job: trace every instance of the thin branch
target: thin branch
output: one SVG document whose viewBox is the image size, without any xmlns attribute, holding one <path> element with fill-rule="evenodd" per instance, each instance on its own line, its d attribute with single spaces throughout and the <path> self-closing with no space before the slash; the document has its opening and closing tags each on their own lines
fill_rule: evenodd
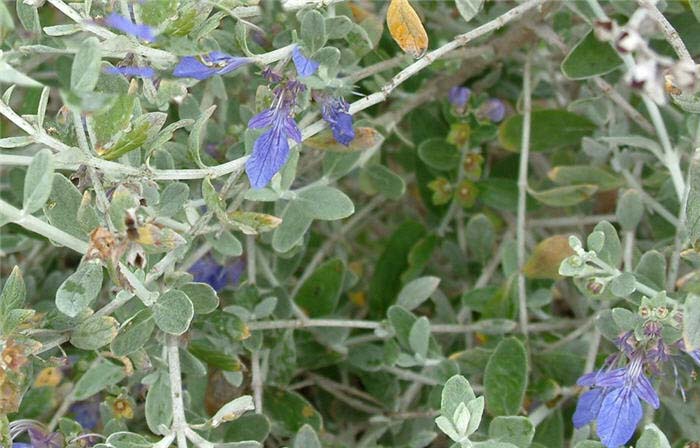
<svg viewBox="0 0 700 448">
<path fill-rule="evenodd" d="M 526 240 L 526 205 L 528 186 L 528 172 L 531 124 L 531 71 L 532 57 L 531 52 L 525 61 L 523 79 L 523 119 L 520 154 L 518 184 L 518 202 L 516 232 L 518 271 L 517 281 L 518 285 L 519 319 L 520 329 L 527 339 L 528 333 L 528 321 L 527 298 L 525 275 L 523 271 L 526 260 L 525 244 Z"/>
<path fill-rule="evenodd" d="M 695 65 L 692 57 L 686 46 L 673 26 L 659 10 L 653 2 L 649 0 L 637 0 L 637 2 L 641 7 L 645 8 L 654 20 L 660 25 L 661 29 L 667 40 L 676 53 L 680 60 L 693 66 Z"/>
<path fill-rule="evenodd" d="M 180 365 L 178 336 L 172 335 L 166 335 L 167 353 L 167 358 L 169 369 L 169 378 L 171 394 L 171 399 L 173 416 L 172 429 L 177 438 L 178 448 L 187 448 L 187 444 L 185 436 L 185 431 L 187 428 L 182 390 L 181 372 Z"/>
</svg>

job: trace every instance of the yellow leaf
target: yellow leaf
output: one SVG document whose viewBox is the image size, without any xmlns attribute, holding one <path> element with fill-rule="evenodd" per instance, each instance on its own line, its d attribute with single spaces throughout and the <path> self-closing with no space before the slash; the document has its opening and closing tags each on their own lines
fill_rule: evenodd
<svg viewBox="0 0 700 448">
<path fill-rule="evenodd" d="M 556 280 L 561 278 L 558 272 L 559 266 L 563 260 L 574 253 L 569 244 L 568 239 L 568 235 L 555 235 L 538 243 L 530 257 L 523 268 L 523 273 L 527 278 L 536 279 L 549 279 Z"/>
<path fill-rule="evenodd" d="M 322 132 L 317 135 L 307 139 L 304 142 L 305 145 L 313 149 L 344 153 L 360 151 L 370 149 L 382 142 L 383 137 L 376 129 L 368 127 L 354 127 L 355 137 L 348 146 L 342 145 L 335 140 L 331 131 L 327 130 Z"/>
<path fill-rule="evenodd" d="M 425 54 L 428 46 L 428 37 L 419 17 L 407 0 L 392 0 L 387 11 L 387 24 L 392 37 L 402 49 L 405 52 L 418 59 Z"/>
</svg>

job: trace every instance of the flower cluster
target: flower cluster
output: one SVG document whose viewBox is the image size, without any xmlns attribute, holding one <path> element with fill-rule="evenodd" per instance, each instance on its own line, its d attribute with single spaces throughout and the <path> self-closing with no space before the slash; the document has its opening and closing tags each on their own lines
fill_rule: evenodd
<svg viewBox="0 0 700 448">
<path fill-rule="evenodd" d="M 640 7 L 630 18 L 624 26 L 620 26 L 614 21 L 596 21 L 594 30 L 597 37 L 601 40 L 610 42 L 618 52 L 629 57 L 634 57 L 634 63 L 628 71 L 625 78 L 630 87 L 641 91 L 647 95 L 655 102 L 662 105 L 667 101 L 666 92 L 677 94 L 686 91 L 693 92 L 699 85 L 700 70 L 694 63 L 686 61 L 675 61 L 659 54 L 651 48 L 645 37 L 656 32 L 656 21 L 651 18 L 647 10 Z"/>
<path fill-rule="evenodd" d="M 239 259 L 232 264 L 228 265 L 221 264 L 211 255 L 206 255 L 200 259 L 190 267 L 189 271 L 193 276 L 195 282 L 206 283 L 210 285 L 213 289 L 219 292 L 229 285 L 233 285 L 237 284 L 245 267 L 245 263 L 243 259 Z"/>
</svg>

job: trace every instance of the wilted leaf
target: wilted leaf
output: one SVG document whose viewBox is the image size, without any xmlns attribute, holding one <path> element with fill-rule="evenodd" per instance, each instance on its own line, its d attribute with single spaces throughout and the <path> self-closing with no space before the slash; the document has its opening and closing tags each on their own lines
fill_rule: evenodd
<svg viewBox="0 0 700 448">
<path fill-rule="evenodd" d="M 155 224 L 147 223 L 142 226 L 138 227 L 138 237 L 136 241 L 144 247 L 148 252 L 165 252 L 170 251 L 183 244 L 185 244 L 186 240 L 172 229 L 165 227 L 161 227 Z"/>
<path fill-rule="evenodd" d="M 532 254 L 527 261 L 523 268 L 523 272 L 526 277 L 536 279 L 550 279 L 555 280 L 561 278 L 558 272 L 561 262 L 566 258 L 574 253 L 569 244 L 568 239 L 568 235 L 554 235 L 538 243 Z"/>
<path fill-rule="evenodd" d="M 376 129 L 369 127 L 354 127 L 355 137 L 348 146 L 343 145 L 335 140 L 331 130 L 326 130 L 314 136 L 304 140 L 304 145 L 310 148 L 320 150 L 343 153 L 361 151 L 373 148 L 383 141 L 383 137 Z"/>
<path fill-rule="evenodd" d="M 419 17 L 407 0 L 392 0 L 387 11 L 387 24 L 390 32 L 393 38 L 402 50 L 416 58 L 419 58 L 425 54 L 428 46 L 428 36 Z"/>
<path fill-rule="evenodd" d="M 552 207 L 563 207 L 575 205 L 590 198 L 599 188 L 594 185 L 583 184 L 552 188 L 548 190 L 538 191 L 530 191 L 529 194 L 539 201 Z"/>
<path fill-rule="evenodd" d="M 282 221 L 282 219 L 268 214 L 245 211 L 236 211 L 228 213 L 229 223 L 245 234 L 250 235 L 254 235 L 272 230 L 279 226 Z"/>
</svg>

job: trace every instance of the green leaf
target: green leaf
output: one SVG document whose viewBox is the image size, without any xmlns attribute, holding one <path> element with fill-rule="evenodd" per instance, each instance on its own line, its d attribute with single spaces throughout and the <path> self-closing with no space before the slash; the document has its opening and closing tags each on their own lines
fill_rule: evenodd
<svg viewBox="0 0 700 448">
<path fill-rule="evenodd" d="M 44 205 L 44 212 L 48 219 L 50 224 L 80 239 L 87 240 L 86 235 L 79 226 L 76 225 L 77 216 L 82 200 L 82 195 L 72 182 L 60 173 L 53 174 L 53 181 L 50 195 L 47 201 Z"/>
<path fill-rule="evenodd" d="M 476 214 L 469 219 L 466 226 L 465 235 L 467 243 L 467 247 L 471 255 L 483 263 L 493 256 L 493 247 L 495 240 L 495 232 L 493 224 L 490 219 L 483 214 Z"/>
<path fill-rule="evenodd" d="M 0 61 L 0 84 L 10 84 L 25 87 L 41 87 L 42 84 L 14 68 L 4 61 Z"/>
<path fill-rule="evenodd" d="M 397 305 L 399 305 L 410 311 L 416 308 L 429 298 L 437 288 L 440 282 L 440 278 L 431 276 L 426 276 L 415 279 L 406 284 L 401 290 L 397 299 Z"/>
<path fill-rule="evenodd" d="M 700 350 L 700 296 L 691 293 L 687 297 L 683 307 L 684 311 L 683 322 L 683 338 L 686 351 Z"/>
<path fill-rule="evenodd" d="M 375 267 L 373 276 L 370 281 L 369 294 L 369 303 L 372 314 L 378 317 L 383 317 L 390 305 L 394 304 L 401 287 L 401 275 L 408 266 L 407 258 L 415 242 L 421 239 L 426 234 L 423 226 L 413 221 L 406 221 L 396 229 L 389 240 Z"/>
<path fill-rule="evenodd" d="M 409 335 L 409 345 L 414 352 L 422 358 L 426 358 L 428 350 L 430 338 L 430 323 L 426 317 L 422 315 L 412 326 Z"/>
<path fill-rule="evenodd" d="M 662 254 L 653 250 L 644 253 L 641 257 L 635 269 L 635 275 L 640 282 L 659 290 L 665 289 L 666 275 L 666 259 Z"/>
<path fill-rule="evenodd" d="M 468 380 L 464 377 L 460 375 L 454 375 L 446 382 L 442 390 L 441 397 L 441 406 L 440 411 L 443 416 L 449 416 L 450 421 L 461 403 L 468 403 L 476 398 Z"/>
<path fill-rule="evenodd" d="M 267 437 L 271 429 L 269 421 L 265 415 L 261 414 L 246 414 L 227 424 L 225 436 L 225 440 L 233 442 L 254 440 L 262 443 Z"/>
<path fill-rule="evenodd" d="M 326 30 L 324 18 L 322 14 L 315 10 L 309 10 L 303 17 L 301 21 L 300 37 L 309 51 L 312 53 L 320 49 L 325 45 L 326 39 Z"/>
<path fill-rule="evenodd" d="M 580 184 L 582 185 L 573 185 L 553 188 L 548 190 L 536 191 L 530 190 L 529 194 L 540 202 L 552 207 L 562 207 L 573 206 L 590 198 L 598 191 L 598 187 L 594 185 Z"/>
<path fill-rule="evenodd" d="M 596 251 L 597 255 L 605 262 L 614 267 L 618 267 L 622 260 L 622 250 L 621 245 L 617 231 L 613 225 L 606 221 L 602 221 L 595 226 L 594 232 L 602 232 L 604 235 L 604 241 L 602 249 Z"/>
<path fill-rule="evenodd" d="M 533 111 L 531 117 L 531 150 L 536 151 L 550 151 L 560 148 L 579 145 L 583 137 L 590 136 L 597 129 L 597 125 L 585 117 L 563 110 L 551 109 Z M 514 115 L 505 120 L 499 127 L 499 141 L 505 149 L 515 152 L 519 152 L 523 119 L 523 115 Z"/>
<path fill-rule="evenodd" d="M 173 416 L 172 407 L 172 402 L 169 378 L 166 372 L 160 371 L 157 379 L 149 388 L 146 397 L 144 411 L 147 425 L 151 432 L 155 434 L 164 434 L 169 430 Z"/>
<path fill-rule="evenodd" d="M 85 261 L 79 265 L 77 270 L 63 282 L 56 293 L 56 305 L 58 310 L 70 317 L 75 317 L 87 308 L 97 297 L 102 287 L 103 275 L 102 267 L 99 262 L 93 261 Z"/>
<path fill-rule="evenodd" d="M 18 266 L 14 266 L 12 272 L 4 283 L 2 291 L 0 294 L 0 324 L 3 324 L 5 319 L 10 311 L 20 308 L 23 306 L 26 296 L 26 288 L 23 276 Z"/>
<path fill-rule="evenodd" d="M 618 222 L 624 231 L 633 231 L 638 225 L 644 213 L 644 205 L 640 194 L 637 190 L 629 189 L 617 200 L 616 215 Z"/>
<path fill-rule="evenodd" d="M 672 448 L 668 440 L 664 434 L 655 424 L 652 423 L 645 426 L 645 428 L 635 447 L 638 448 Z"/>
<path fill-rule="evenodd" d="M 303 283 L 293 301 L 310 317 L 315 317 L 326 316 L 332 314 L 336 307 L 342 289 L 345 276 L 345 267 L 343 262 L 339 259 L 332 259 L 319 266 Z"/>
<path fill-rule="evenodd" d="M 77 400 L 83 400 L 90 397 L 99 392 L 108 386 L 116 384 L 126 376 L 124 368 L 116 365 L 106 360 L 102 359 L 94 365 L 90 367 L 76 383 L 74 391 L 74 398 Z"/>
<path fill-rule="evenodd" d="M 183 209 L 183 205 L 189 196 L 189 188 L 186 184 L 179 182 L 173 182 L 168 184 L 161 194 L 158 210 L 158 216 L 169 217 L 173 216 Z"/>
<path fill-rule="evenodd" d="M 75 92 L 91 92 L 95 88 L 100 74 L 101 56 L 101 52 L 99 46 L 99 40 L 95 37 L 89 37 L 81 42 L 77 53 L 73 61 L 71 72 L 71 90 Z"/>
<path fill-rule="evenodd" d="M 52 182 L 54 168 L 52 152 L 47 149 L 42 149 L 33 158 L 28 168 L 25 176 L 24 189 L 23 211 L 29 214 L 33 213 L 43 207 L 48 199 L 51 192 Z"/>
<path fill-rule="evenodd" d="M 489 438 L 513 444 L 520 448 L 529 448 L 535 433 L 535 428 L 533 424 L 528 418 L 520 416 L 499 416 L 492 420 L 489 426 Z"/>
<path fill-rule="evenodd" d="M 483 8 L 484 0 L 455 0 L 455 3 L 460 14 L 464 20 L 468 22 L 472 20 L 481 10 Z"/>
<path fill-rule="evenodd" d="M 178 287 L 179 290 L 185 293 L 192 303 L 195 314 L 208 314 L 216 310 L 219 304 L 219 298 L 215 290 L 208 283 L 190 282 Z"/>
<path fill-rule="evenodd" d="M 322 420 L 321 416 L 318 412 L 306 399 L 296 392 L 287 391 L 273 387 L 265 387 L 263 395 L 264 411 L 272 421 L 277 424 L 281 431 L 289 435 L 296 433 L 303 426 L 307 424 L 316 430 L 320 430 L 322 426 Z"/>
<path fill-rule="evenodd" d="M 428 166 L 437 170 L 447 171 L 456 168 L 460 161 L 461 155 L 458 149 L 443 139 L 437 138 L 433 138 L 422 141 L 418 148 L 418 156 Z"/>
<path fill-rule="evenodd" d="M 83 350 L 96 350 L 108 344 L 114 339 L 117 334 L 117 329 L 118 323 L 112 316 L 103 316 L 99 317 L 93 316 L 79 324 L 71 334 L 70 341 L 73 346 Z"/>
<path fill-rule="evenodd" d="M 293 448 L 321 448 L 321 444 L 314 428 L 307 424 L 305 424 L 297 433 L 294 440 Z"/>
<path fill-rule="evenodd" d="M 633 274 L 628 272 L 624 272 L 618 276 L 614 277 L 610 284 L 610 290 L 612 294 L 618 297 L 623 298 L 629 297 L 636 289 L 636 280 Z"/>
<path fill-rule="evenodd" d="M 27 4 L 23 1 L 18 1 L 16 4 L 16 9 L 17 15 L 21 23 L 25 30 L 36 35 L 41 35 L 41 25 L 38 14 L 37 7 Z"/>
<path fill-rule="evenodd" d="M 153 314 L 150 309 L 143 309 L 137 313 L 127 321 L 123 323 L 117 336 L 112 340 L 110 348 L 113 353 L 117 356 L 127 356 L 141 349 L 149 339 L 155 327 L 155 323 L 153 318 Z"/>
<path fill-rule="evenodd" d="M 415 315 L 401 306 L 397 305 L 392 305 L 387 312 L 387 316 L 390 323 L 394 330 L 397 339 L 402 346 L 407 349 L 410 349 L 409 336 L 412 328 L 417 319 Z"/>
<path fill-rule="evenodd" d="M 615 308 L 611 310 L 612 315 L 612 319 L 619 330 L 624 331 L 629 331 L 635 328 L 639 321 L 635 313 L 631 311 L 624 308 Z"/>
<path fill-rule="evenodd" d="M 389 199 L 395 200 L 401 197 L 405 191 L 405 182 L 401 177 L 382 164 L 372 164 L 365 167 L 363 173 L 366 174 L 372 187 Z"/>
<path fill-rule="evenodd" d="M 601 190 L 609 190 L 618 188 L 624 184 L 623 179 L 615 175 L 604 169 L 598 167 L 585 165 L 567 165 L 563 166 L 558 166 L 549 171 L 548 176 L 552 181 L 558 184 L 563 185 L 591 184 L 596 186 Z"/>
<path fill-rule="evenodd" d="M 283 253 L 288 251 L 301 242 L 306 232 L 312 223 L 313 219 L 303 212 L 302 208 L 297 201 L 293 201 L 288 204 L 281 217 L 282 223 L 274 230 L 272 241 L 272 246 L 275 251 Z"/>
<path fill-rule="evenodd" d="M 193 304 L 184 292 L 177 290 L 170 290 L 160 296 L 157 301 L 153 304 L 152 309 L 156 325 L 164 332 L 176 335 L 180 335 L 187 331 L 194 314 Z"/>
<path fill-rule="evenodd" d="M 121 432 L 112 433 L 107 439 L 107 446 L 111 448 L 152 448 L 154 444 L 144 437 L 138 434 L 123 431 Z"/>
<path fill-rule="evenodd" d="M 598 40 L 595 36 L 594 32 L 590 31 L 570 52 L 561 64 L 561 70 L 568 79 L 577 80 L 585 79 L 606 74 L 621 66 L 623 62 L 616 52 L 609 43 Z"/>
<path fill-rule="evenodd" d="M 488 409 L 491 414 L 496 416 L 503 415 L 514 415 L 519 413 L 527 385 L 527 354 L 524 345 L 517 339 L 512 337 L 501 340 L 489 360 L 484 373 L 484 383 L 486 403 Z"/>
<path fill-rule="evenodd" d="M 300 191 L 294 201 L 295 205 L 309 218 L 323 220 L 338 220 L 349 216 L 354 213 L 354 206 L 351 199 L 341 191 L 335 188 L 326 186 L 317 186 Z"/>
<path fill-rule="evenodd" d="M 692 157 L 690 162 L 688 179 L 689 187 L 686 215 L 687 223 L 688 237 L 691 243 L 693 243 L 700 238 L 700 158 L 696 157 Z"/>
</svg>

